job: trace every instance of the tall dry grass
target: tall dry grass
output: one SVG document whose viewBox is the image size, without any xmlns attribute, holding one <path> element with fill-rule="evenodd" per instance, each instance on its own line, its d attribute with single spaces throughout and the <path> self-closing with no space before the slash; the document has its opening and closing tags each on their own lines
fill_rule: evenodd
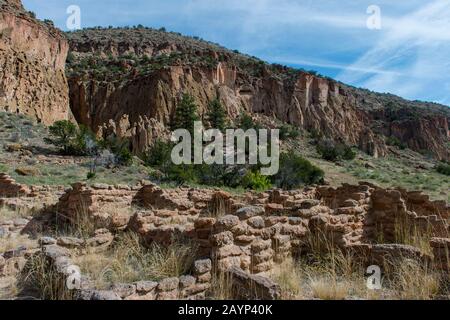
<svg viewBox="0 0 450 320">
<path fill-rule="evenodd" d="M 180 239 L 176 239 L 168 246 L 164 246 L 154 243 L 147 248 L 142 245 L 139 236 L 134 233 L 129 232 L 119 235 L 111 249 L 106 254 L 89 254 L 76 258 L 75 263 L 81 268 L 82 272 L 88 274 L 99 288 L 106 288 L 115 283 L 128 283 L 143 280 L 158 280 L 170 277 L 178 277 L 189 272 L 196 256 L 197 246 L 190 241 Z"/>
<path fill-rule="evenodd" d="M 232 277 L 227 273 L 218 271 L 213 273 L 211 283 L 211 287 L 208 293 L 208 296 L 215 300 L 234 300 L 235 298 L 233 290 L 233 282 Z"/>
<path fill-rule="evenodd" d="M 30 291 L 40 299 L 49 300 L 73 300 L 73 292 L 67 288 L 65 280 L 55 269 L 52 264 L 46 256 L 42 254 L 36 254 L 29 258 L 19 277 L 18 285 L 21 291 L 26 292 L 30 292 Z"/>
<path fill-rule="evenodd" d="M 395 225 L 394 242 L 401 244 L 410 245 L 419 249 L 423 253 L 431 256 L 433 252 L 430 245 L 430 241 L 433 236 L 433 231 L 431 225 L 427 225 L 425 228 L 420 228 L 415 224 L 407 217 L 400 217 L 395 220 Z"/>
<path fill-rule="evenodd" d="M 414 299 L 425 300 L 432 299 L 439 295 L 448 295 L 449 293 L 444 274 L 432 270 L 425 262 L 408 259 L 401 257 L 387 257 L 382 269 L 382 290 L 369 290 L 366 285 L 366 259 L 357 253 L 342 249 L 335 245 L 330 236 L 320 232 L 309 233 L 306 243 L 306 251 L 296 260 L 286 261 L 276 268 L 271 277 L 280 284 L 283 292 L 283 299 L 310 299 L 337 300 L 358 298 L 369 299 Z"/>
</svg>

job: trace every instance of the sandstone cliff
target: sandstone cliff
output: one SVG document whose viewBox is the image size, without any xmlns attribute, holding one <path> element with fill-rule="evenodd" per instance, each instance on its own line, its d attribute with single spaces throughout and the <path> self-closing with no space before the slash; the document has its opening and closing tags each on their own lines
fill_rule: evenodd
<svg viewBox="0 0 450 320">
<path fill-rule="evenodd" d="M 449 142 L 450 135 L 449 131 L 450 113 L 448 107 L 432 104 L 407 101 L 391 95 L 373 93 L 369 91 L 355 88 L 308 72 L 265 63 L 255 58 L 233 52 L 214 44 L 176 34 L 142 28 L 129 29 L 86 30 L 68 34 L 71 51 L 71 57 L 68 68 L 71 107 L 77 120 L 98 132 L 107 127 L 121 127 L 121 134 L 135 136 L 137 132 L 155 132 L 155 124 L 159 130 L 169 122 L 181 94 L 186 91 L 194 96 L 203 115 L 210 100 L 218 97 L 226 107 L 231 118 L 238 116 L 243 110 L 266 115 L 356 146 L 374 156 L 384 156 L 387 151 L 385 141 L 388 136 L 396 137 L 416 151 L 426 150 L 440 159 L 450 159 Z M 135 150 L 142 151 L 146 138 L 150 144 L 154 133 L 136 139 L 141 141 L 139 146 L 134 145 Z"/>
<path fill-rule="evenodd" d="M 49 22 L 44 23 L 35 19 L 32 13 L 26 12 L 19 0 L 0 0 L 0 110 L 27 114 L 46 124 L 50 124 L 57 120 L 72 118 L 69 106 L 67 81 L 65 75 L 65 63 L 68 50 L 68 44 L 63 34 Z"/>
</svg>

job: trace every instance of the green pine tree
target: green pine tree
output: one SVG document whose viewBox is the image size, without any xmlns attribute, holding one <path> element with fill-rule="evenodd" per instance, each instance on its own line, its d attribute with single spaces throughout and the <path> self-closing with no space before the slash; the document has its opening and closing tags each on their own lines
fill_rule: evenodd
<svg viewBox="0 0 450 320">
<path fill-rule="evenodd" d="M 193 136 L 194 130 L 194 122 L 200 119 L 197 112 L 197 106 L 193 97 L 187 94 L 184 94 L 180 103 L 176 109 L 175 115 L 173 119 L 172 126 L 172 130 L 181 129 L 185 129 L 189 131 Z"/>
<path fill-rule="evenodd" d="M 216 129 L 217 129 L 223 132 L 226 129 L 227 125 L 227 115 L 225 109 L 222 105 L 218 99 L 214 99 L 209 105 L 209 110 L 207 114 L 207 118 L 210 124 L 211 128 Z"/>
</svg>

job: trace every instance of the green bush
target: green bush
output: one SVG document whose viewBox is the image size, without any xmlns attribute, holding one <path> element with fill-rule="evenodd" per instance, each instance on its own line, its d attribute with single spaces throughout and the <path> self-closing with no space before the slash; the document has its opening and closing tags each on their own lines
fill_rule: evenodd
<svg viewBox="0 0 450 320">
<path fill-rule="evenodd" d="M 239 120 L 238 128 L 243 130 L 246 131 L 250 129 L 253 129 L 258 130 L 260 127 L 260 125 L 256 123 L 250 115 L 246 113 L 242 113 Z"/>
<path fill-rule="evenodd" d="M 166 175 L 166 180 L 177 183 L 181 184 L 186 183 L 199 183 L 198 178 L 198 173 L 196 170 L 196 165 L 192 165 L 182 164 L 180 165 L 171 164 L 165 168 L 166 172 L 164 172 Z"/>
<path fill-rule="evenodd" d="M 46 142 L 54 145 L 62 149 L 62 153 L 69 154 L 73 153 L 74 148 L 76 139 L 78 134 L 78 130 L 77 126 L 73 123 L 69 121 L 65 120 L 55 122 L 52 126 L 49 127 L 49 132 L 52 137 L 46 137 L 45 140 Z"/>
<path fill-rule="evenodd" d="M 300 135 L 300 131 L 295 127 L 290 125 L 284 124 L 278 129 L 280 130 L 279 135 L 279 139 L 283 141 L 284 140 L 290 139 L 294 139 L 298 137 Z"/>
<path fill-rule="evenodd" d="M 406 149 L 407 147 L 407 145 L 401 141 L 401 140 L 394 136 L 391 136 L 386 138 L 386 144 L 390 146 L 395 146 L 402 150 Z"/>
<path fill-rule="evenodd" d="M 271 178 L 274 184 L 283 189 L 295 189 L 307 185 L 323 183 L 324 177 L 324 171 L 314 165 L 309 161 L 298 155 L 293 153 L 282 153 L 280 156 L 280 168 L 278 173 Z"/>
<path fill-rule="evenodd" d="M 323 134 L 318 130 L 313 128 L 314 129 L 310 129 L 309 132 L 311 139 L 313 139 L 315 143 L 323 138 Z"/>
<path fill-rule="evenodd" d="M 196 166 L 196 171 L 199 183 L 206 185 L 219 187 L 224 186 L 234 188 L 240 186 L 242 182 L 242 178 L 245 174 L 245 167 L 237 165 L 214 164 L 210 165 L 205 164 Z"/>
<path fill-rule="evenodd" d="M 262 175 L 259 171 L 253 172 L 254 171 L 250 171 L 243 177 L 242 182 L 242 186 L 247 189 L 250 189 L 258 191 L 264 191 L 270 189 L 272 185 L 270 180 L 268 176 L 266 176 Z"/>
<path fill-rule="evenodd" d="M 158 168 L 167 165 L 171 160 L 171 152 L 173 147 L 173 143 L 168 141 L 167 142 L 160 139 L 157 139 L 154 145 L 150 149 L 147 154 L 145 158 L 145 163 L 149 166 L 156 167 Z"/>
<path fill-rule="evenodd" d="M 450 164 L 445 163 L 441 163 L 436 167 L 436 171 L 444 175 L 450 176 Z"/>
<path fill-rule="evenodd" d="M 95 178 L 96 177 L 96 173 L 94 172 L 88 172 L 87 175 L 87 180 L 90 180 Z"/>
<path fill-rule="evenodd" d="M 356 152 L 353 151 L 351 147 L 339 142 L 335 142 L 329 139 L 322 139 L 317 145 L 317 151 L 321 156 L 325 160 L 329 161 L 346 160 L 353 160 L 356 156 Z"/>
<path fill-rule="evenodd" d="M 98 150 L 97 146 L 98 142 L 94 134 L 86 127 L 81 124 L 78 128 L 73 122 L 65 120 L 55 122 L 49 129 L 50 137 L 45 137 L 44 140 L 48 143 L 55 145 L 57 147 L 61 148 L 61 153 L 66 155 L 83 156 L 96 154 Z"/>
<path fill-rule="evenodd" d="M 130 144 L 129 140 L 124 138 L 120 138 L 115 135 L 110 135 L 103 140 L 99 142 L 101 148 L 110 150 L 114 154 L 116 158 L 117 163 L 124 166 L 131 165 L 133 160 L 133 156 L 130 150 Z"/>
</svg>

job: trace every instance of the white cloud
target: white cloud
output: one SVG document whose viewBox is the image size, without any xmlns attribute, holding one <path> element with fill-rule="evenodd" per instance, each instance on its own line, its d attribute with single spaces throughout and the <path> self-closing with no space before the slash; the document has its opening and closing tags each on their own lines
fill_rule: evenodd
<svg viewBox="0 0 450 320">
<path fill-rule="evenodd" d="M 397 21 L 391 21 L 379 42 L 369 50 L 347 69 L 338 76 L 341 81 L 363 86 L 377 91 L 392 92 L 413 99 L 419 99 L 423 97 L 448 104 L 450 103 L 450 92 L 444 89 L 450 87 L 450 66 L 447 61 L 450 54 L 450 1 L 436 0 L 403 17 Z M 358 69 L 363 70 L 373 68 L 389 71 L 394 71 L 394 73 L 387 73 L 369 74 L 364 71 L 358 73 Z"/>
</svg>

